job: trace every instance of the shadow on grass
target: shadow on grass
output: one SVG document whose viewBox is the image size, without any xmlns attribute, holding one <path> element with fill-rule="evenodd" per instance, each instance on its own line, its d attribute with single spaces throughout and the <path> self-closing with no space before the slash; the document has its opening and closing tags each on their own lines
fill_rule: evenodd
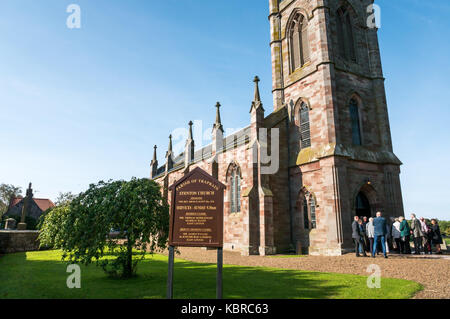
<svg viewBox="0 0 450 319">
<path fill-rule="evenodd" d="M 0 260 L 0 298 L 99 298 L 103 299 L 118 298 L 165 298 L 165 294 L 167 275 L 167 257 L 159 255 L 150 256 L 138 264 L 138 276 L 125 280 L 119 280 L 107 277 L 102 270 L 94 265 L 87 266 L 81 266 L 81 289 L 69 289 L 66 285 L 67 278 L 70 274 L 66 272 L 67 263 L 58 260 L 57 253 L 53 252 L 48 258 L 53 260 L 46 260 L 37 253 L 22 253 L 4 256 Z M 331 274 L 326 274 L 301 271 L 236 266 L 225 266 L 223 271 L 224 293 L 224 298 L 253 298 L 257 299 L 274 298 L 286 299 L 301 298 L 341 298 L 350 297 L 349 292 L 365 288 L 365 277 Z M 204 264 L 176 259 L 174 274 L 174 297 L 179 299 L 190 298 L 214 298 L 216 286 L 216 266 L 212 264 Z M 339 276 L 347 276 L 345 281 Z"/>
</svg>

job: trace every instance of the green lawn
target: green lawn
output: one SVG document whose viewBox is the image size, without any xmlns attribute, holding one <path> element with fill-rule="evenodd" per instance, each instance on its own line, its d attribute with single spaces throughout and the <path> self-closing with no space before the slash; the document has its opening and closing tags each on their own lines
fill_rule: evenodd
<svg viewBox="0 0 450 319">
<path fill-rule="evenodd" d="M 67 275 L 66 270 L 67 263 L 61 262 L 61 251 L 41 251 L 6 255 L 0 257 L 0 298 L 139 298 L 165 298 L 167 271 L 167 257 L 159 255 L 149 256 L 139 264 L 138 277 L 128 280 L 112 279 L 107 277 L 102 270 L 94 265 L 81 268 L 81 289 L 67 289 L 66 284 Z M 411 281 L 382 278 L 381 289 L 368 289 L 366 283 L 366 277 L 362 276 L 277 269 L 224 265 L 224 298 L 231 298 L 380 298 L 409 298 L 422 289 L 421 285 Z M 216 265 L 197 263 L 175 259 L 174 298 L 215 298 Z"/>
</svg>

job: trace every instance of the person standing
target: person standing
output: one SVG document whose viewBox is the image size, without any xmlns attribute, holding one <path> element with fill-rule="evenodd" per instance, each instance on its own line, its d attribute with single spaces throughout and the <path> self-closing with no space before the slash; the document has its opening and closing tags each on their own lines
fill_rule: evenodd
<svg viewBox="0 0 450 319">
<path fill-rule="evenodd" d="M 392 237 L 396 246 L 397 253 L 401 254 L 401 248 L 400 250 L 401 242 L 401 238 L 400 223 L 398 218 L 395 218 L 395 220 L 392 226 Z"/>
<path fill-rule="evenodd" d="M 420 218 L 421 228 L 424 235 L 422 239 L 422 243 L 424 252 L 426 254 L 431 254 L 431 229 L 426 222 L 426 221 L 423 216 Z"/>
<path fill-rule="evenodd" d="M 421 224 L 419 220 L 417 219 L 415 213 L 411 214 L 411 234 L 413 237 L 414 241 L 415 253 L 413 254 L 420 255 L 423 248 L 422 247 L 422 239 L 424 235 L 422 231 Z"/>
<path fill-rule="evenodd" d="M 370 253 L 373 254 L 374 235 L 374 232 L 373 217 L 371 217 L 370 216 L 369 221 L 366 226 L 366 234 L 368 238 L 369 242 L 369 245 Z"/>
<path fill-rule="evenodd" d="M 361 244 L 363 245 L 360 245 L 360 253 L 364 254 L 365 255 L 367 250 L 365 241 L 366 233 L 366 228 L 364 225 L 363 220 L 361 217 L 358 221 L 359 228 L 361 236 Z"/>
<path fill-rule="evenodd" d="M 375 258 L 375 253 L 377 250 L 378 239 L 380 239 L 382 251 L 383 251 L 384 258 L 388 258 L 386 251 L 386 232 L 387 228 L 386 223 L 387 225 L 386 220 L 385 218 L 381 216 L 383 214 L 381 212 L 377 212 L 376 217 L 373 222 L 374 228 L 374 246 L 373 250 L 372 257 Z"/>
<path fill-rule="evenodd" d="M 442 254 L 441 250 L 441 246 L 443 243 L 443 241 L 439 226 L 436 219 L 432 219 L 431 221 L 432 225 L 431 224 L 432 238 L 432 244 L 435 245 L 437 254 Z"/>
<path fill-rule="evenodd" d="M 410 230 L 409 225 L 406 219 L 402 216 L 399 217 L 401 236 L 401 243 L 400 241 L 401 249 L 401 253 L 404 254 L 409 254 L 411 253 L 410 240 Z"/>
<path fill-rule="evenodd" d="M 391 227 L 392 227 L 389 223 L 387 219 L 386 222 L 386 229 L 385 240 L 386 252 L 389 253 L 390 253 L 390 242 L 392 241 L 391 232 Z"/>
<path fill-rule="evenodd" d="M 360 246 L 363 246 L 361 233 L 360 230 L 359 218 L 358 216 L 354 216 L 354 220 L 352 224 L 352 236 L 355 246 L 355 251 L 356 257 L 360 257 L 360 248 L 363 248 Z M 367 256 L 365 252 L 363 250 L 364 256 Z"/>
<path fill-rule="evenodd" d="M 370 247 L 370 242 L 367 233 L 367 225 L 369 221 L 367 216 L 364 216 L 363 219 L 364 237 L 364 242 L 366 250 L 364 251 L 369 252 L 371 250 Z"/>
</svg>

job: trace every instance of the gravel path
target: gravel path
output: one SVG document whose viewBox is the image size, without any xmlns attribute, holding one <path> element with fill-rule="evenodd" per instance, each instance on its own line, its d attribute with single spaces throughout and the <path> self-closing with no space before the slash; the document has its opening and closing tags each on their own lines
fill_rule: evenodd
<svg viewBox="0 0 450 319">
<path fill-rule="evenodd" d="M 362 257 L 358 258 L 351 254 L 335 257 L 309 256 L 294 258 L 279 258 L 271 256 L 242 256 L 238 253 L 234 252 L 224 251 L 224 263 L 234 265 L 268 267 L 327 272 L 342 273 L 364 275 L 370 275 L 366 271 L 369 264 L 376 264 L 380 266 L 382 273 L 382 277 L 397 278 L 416 281 L 424 286 L 424 290 L 416 294 L 415 299 L 432 299 L 443 298 L 450 299 L 450 256 L 417 256 L 419 257 L 391 255 L 388 259 L 384 259 L 381 255 L 375 259 Z M 181 255 L 176 255 L 177 258 L 198 262 L 212 263 L 216 263 L 217 254 L 215 250 L 207 250 L 199 248 L 179 248 Z"/>
</svg>

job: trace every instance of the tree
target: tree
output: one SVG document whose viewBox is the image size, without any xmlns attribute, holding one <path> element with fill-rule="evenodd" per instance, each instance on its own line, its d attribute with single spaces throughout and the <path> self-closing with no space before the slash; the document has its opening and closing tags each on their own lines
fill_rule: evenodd
<svg viewBox="0 0 450 319">
<path fill-rule="evenodd" d="M 13 197 L 18 197 L 22 192 L 21 188 L 13 185 L 5 184 L 1 184 L 0 187 L 0 216 L 2 216 L 8 209 L 10 201 Z"/>
<path fill-rule="evenodd" d="M 61 191 L 56 199 L 55 204 L 57 206 L 58 206 L 66 204 L 70 204 L 71 201 L 77 196 L 70 192 L 62 193 Z"/>
<path fill-rule="evenodd" d="M 144 258 L 147 250 L 151 253 L 157 250 L 162 250 L 166 248 L 169 220 L 169 213 L 168 206 L 161 194 L 159 185 L 147 179 L 138 179 L 134 178 L 130 181 L 116 181 L 102 182 L 90 185 L 89 189 L 75 198 L 68 204 L 62 204 L 48 213 L 42 225 L 40 238 L 42 245 L 49 245 L 63 250 L 63 259 L 73 263 L 89 264 L 95 261 L 108 275 L 129 278 L 136 273 L 137 263 Z M 117 230 L 125 239 L 123 243 L 110 238 L 109 234 L 111 230 Z M 137 258 L 133 259 L 133 249 L 138 249 Z M 107 255 L 111 255 L 117 258 L 107 258 L 101 259 Z"/>
</svg>

